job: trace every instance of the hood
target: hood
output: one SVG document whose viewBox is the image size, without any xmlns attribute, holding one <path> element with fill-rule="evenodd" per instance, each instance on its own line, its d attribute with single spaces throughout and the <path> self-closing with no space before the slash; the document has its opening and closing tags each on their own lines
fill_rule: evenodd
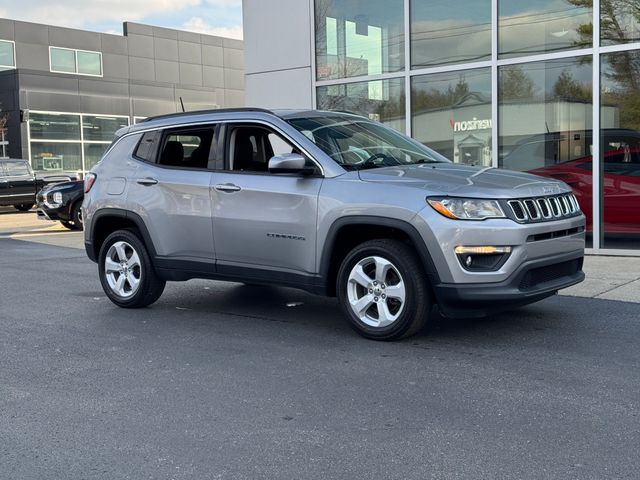
<svg viewBox="0 0 640 480">
<path fill-rule="evenodd" d="M 46 186 L 42 188 L 41 192 L 48 192 L 52 190 L 62 190 L 66 189 L 77 188 L 84 184 L 83 180 L 74 180 L 70 181 L 63 181 L 63 182 L 47 184 Z"/>
<path fill-rule="evenodd" d="M 480 198 L 519 198 L 533 196 L 551 195 L 571 190 L 567 185 L 560 181 L 525 173 L 487 167 L 477 167 L 446 163 L 424 164 L 362 170 L 358 172 L 361 180 L 367 182 L 384 183 L 418 188 L 424 190 L 430 195 L 454 196 Z"/>
</svg>

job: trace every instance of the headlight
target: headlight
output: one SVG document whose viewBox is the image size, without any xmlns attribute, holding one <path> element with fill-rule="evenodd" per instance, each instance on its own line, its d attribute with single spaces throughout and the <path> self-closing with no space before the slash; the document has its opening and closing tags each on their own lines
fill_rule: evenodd
<svg viewBox="0 0 640 480">
<path fill-rule="evenodd" d="M 54 192 L 52 196 L 53 203 L 59 205 L 63 204 L 62 203 L 62 193 L 60 192 Z"/>
<path fill-rule="evenodd" d="M 430 198 L 426 200 L 437 212 L 448 218 L 464 220 L 483 220 L 489 218 L 507 218 L 497 200 L 477 199 L 451 198 Z"/>
</svg>

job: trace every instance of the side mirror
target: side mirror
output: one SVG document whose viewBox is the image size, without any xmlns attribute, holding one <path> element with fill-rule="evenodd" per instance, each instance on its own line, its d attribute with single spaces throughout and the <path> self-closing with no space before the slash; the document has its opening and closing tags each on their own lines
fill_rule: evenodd
<svg viewBox="0 0 640 480">
<path fill-rule="evenodd" d="M 270 173 L 283 173 L 307 175 L 313 173 L 313 167 L 308 167 L 306 159 L 302 155 L 294 153 L 286 153 L 284 154 L 276 155 L 271 158 L 268 163 L 268 169 Z"/>
</svg>

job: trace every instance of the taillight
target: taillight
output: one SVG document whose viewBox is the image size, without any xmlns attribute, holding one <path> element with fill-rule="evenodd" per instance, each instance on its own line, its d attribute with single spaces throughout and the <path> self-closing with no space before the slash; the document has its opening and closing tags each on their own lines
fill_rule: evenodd
<svg viewBox="0 0 640 480">
<path fill-rule="evenodd" d="M 96 179 L 96 175 L 92 173 L 88 173 L 85 177 L 84 182 L 84 192 L 85 194 L 89 192 L 93 185 Z"/>
</svg>

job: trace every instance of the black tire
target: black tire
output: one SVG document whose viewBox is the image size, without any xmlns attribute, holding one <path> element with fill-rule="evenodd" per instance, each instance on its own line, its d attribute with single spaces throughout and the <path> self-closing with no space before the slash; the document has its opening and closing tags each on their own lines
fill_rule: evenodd
<svg viewBox="0 0 640 480">
<path fill-rule="evenodd" d="M 66 228 L 70 230 L 75 230 L 76 228 L 74 224 L 70 222 L 61 220 L 60 223 Z"/>
<path fill-rule="evenodd" d="M 22 212 L 27 212 L 36 204 L 30 203 L 32 204 L 22 204 L 14 205 L 14 208 Z"/>
<path fill-rule="evenodd" d="M 80 201 L 75 204 L 71 213 L 71 218 L 73 225 L 76 230 L 83 230 L 82 212 L 81 208 L 83 203 Z"/>
<path fill-rule="evenodd" d="M 400 241 L 388 239 L 366 241 L 355 248 L 346 256 L 338 272 L 336 290 L 341 307 L 351 326 L 361 335 L 370 339 L 388 341 L 409 337 L 420 331 L 428 320 L 433 305 L 428 280 L 419 258 L 413 249 Z M 364 287 L 358 282 L 350 282 L 350 275 L 355 266 L 360 263 L 364 270 L 375 271 L 375 263 L 367 263 L 372 261 L 373 257 L 381 258 L 392 265 L 385 277 L 384 283 L 378 281 L 377 286 Z M 355 299 L 368 297 L 367 305 L 373 295 L 376 301 L 363 313 L 364 320 L 353 310 L 350 302 L 349 295 Z M 365 322 L 375 323 L 376 319 L 371 317 L 377 315 L 380 322 L 380 309 L 386 306 L 386 311 L 396 317 L 390 324 L 381 326 L 372 325 Z M 385 288 L 397 287 L 403 284 L 405 293 L 403 302 L 385 294 Z M 367 279 L 375 280 L 375 275 L 366 274 Z"/>
<path fill-rule="evenodd" d="M 122 308 L 141 308 L 152 304 L 159 299 L 163 292 L 166 282 L 158 277 L 155 271 L 146 246 L 134 232 L 127 230 L 118 230 L 108 236 L 101 247 L 99 255 L 99 273 L 102 286 L 105 293 L 112 302 Z M 109 284 L 105 264 L 106 259 L 111 247 L 119 242 L 124 242 L 130 246 L 133 252 L 137 253 L 139 260 L 139 285 L 136 290 L 131 296 L 127 297 L 120 296 Z"/>
</svg>

